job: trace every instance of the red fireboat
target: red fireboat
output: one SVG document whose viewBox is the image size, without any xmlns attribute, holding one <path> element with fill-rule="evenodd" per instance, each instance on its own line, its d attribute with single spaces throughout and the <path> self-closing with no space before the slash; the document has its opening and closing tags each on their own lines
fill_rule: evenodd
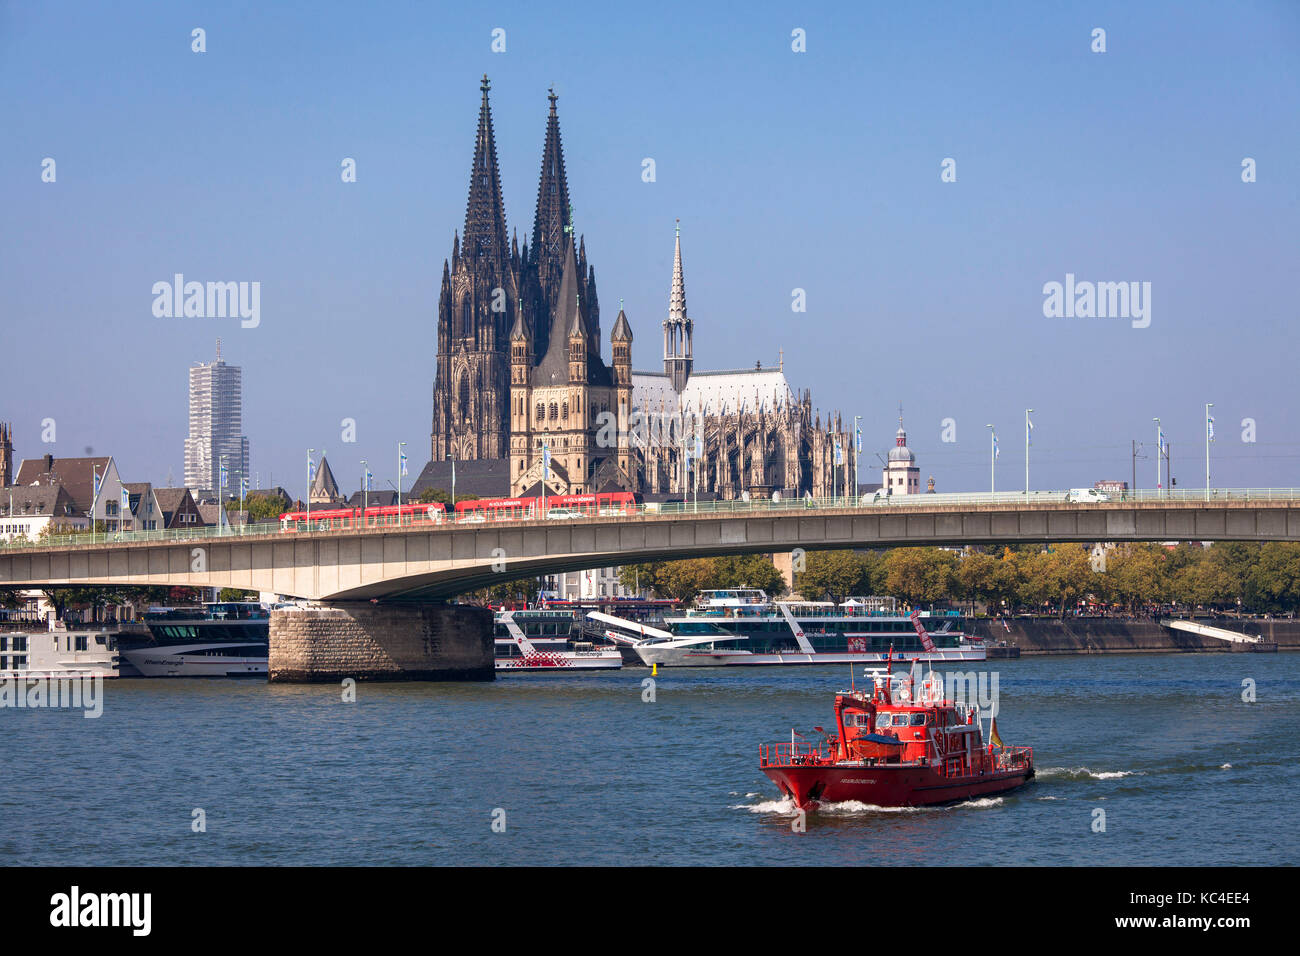
<svg viewBox="0 0 1300 956">
<path fill-rule="evenodd" d="M 976 709 L 945 699 L 942 680 L 933 673 L 919 683 L 916 662 L 909 676 L 893 675 L 891 660 L 883 670 L 867 672 L 873 685 L 870 691 L 848 690 L 835 695 L 836 736 L 827 735 L 821 742 L 792 741 L 760 746 L 760 769 L 802 810 L 824 803 L 855 801 L 882 807 L 930 806 L 1003 793 L 1024 785 L 1035 776 L 1032 748 L 1003 746 L 993 719 L 990 726 L 990 743 L 985 745 Z"/>
</svg>

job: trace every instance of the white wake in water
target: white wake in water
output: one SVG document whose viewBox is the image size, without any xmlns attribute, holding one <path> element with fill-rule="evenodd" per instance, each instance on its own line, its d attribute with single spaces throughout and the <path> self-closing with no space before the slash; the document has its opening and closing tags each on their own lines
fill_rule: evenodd
<svg viewBox="0 0 1300 956">
<path fill-rule="evenodd" d="M 895 813 L 911 813 L 954 810 L 959 808 L 984 809 L 1003 805 L 1003 797 L 986 797 L 940 806 L 916 807 L 884 807 L 851 800 L 835 803 L 822 803 L 812 812 L 827 816 L 844 816 L 862 814 Z M 797 809 L 792 798 L 787 797 L 777 800 L 767 800 L 752 804 L 731 805 L 730 809 L 747 811 L 752 813 L 794 815 Z"/>
<path fill-rule="evenodd" d="M 1087 778 L 1103 780 L 1117 779 L 1133 775 L 1146 775 L 1141 771 L 1094 771 L 1086 767 L 1068 768 L 1047 768 L 1037 771 L 1038 777 L 1052 777 L 1059 776 L 1071 779 L 1083 779 Z"/>
</svg>

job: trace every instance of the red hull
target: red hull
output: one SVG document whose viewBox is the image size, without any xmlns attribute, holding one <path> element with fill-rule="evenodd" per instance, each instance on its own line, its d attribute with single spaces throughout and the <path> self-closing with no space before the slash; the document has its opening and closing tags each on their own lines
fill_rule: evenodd
<svg viewBox="0 0 1300 956">
<path fill-rule="evenodd" d="M 836 803 L 850 800 L 881 807 L 912 807 L 937 805 L 1008 792 L 1023 785 L 1035 775 L 1032 766 L 1016 770 L 961 777 L 945 777 L 930 766 L 906 765 L 898 766 L 770 765 L 763 768 L 764 773 L 801 808 L 807 809 L 821 803 Z"/>
</svg>

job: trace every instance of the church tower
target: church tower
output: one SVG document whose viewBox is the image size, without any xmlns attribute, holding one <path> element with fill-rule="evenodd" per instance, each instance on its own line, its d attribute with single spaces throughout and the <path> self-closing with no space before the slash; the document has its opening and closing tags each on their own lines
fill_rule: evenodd
<svg viewBox="0 0 1300 956">
<path fill-rule="evenodd" d="M 636 472 L 630 441 L 630 422 L 632 407 L 632 370 L 631 347 L 633 337 L 629 323 L 620 302 L 620 309 L 611 333 L 612 363 L 614 386 L 614 406 L 617 428 L 617 463 L 624 475 L 633 476 Z"/>
<path fill-rule="evenodd" d="M 511 362 L 510 474 L 512 490 L 518 485 L 531 460 L 530 448 L 531 380 L 533 361 L 532 337 L 524 322 L 521 308 L 518 312 L 510 336 Z M 536 417 L 541 418 L 543 413 L 539 411 Z"/>
<path fill-rule="evenodd" d="M 13 454 L 11 425 L 7 423 L 0 423 L 0 488 L 9 486 L 13 484 Z"/>
<path fill-rule="evenodd" d="M 668 318 L 663 322 L 664 338 L 664 373 L 671 377 L 673 389 L 679 393 L 683 390 L 693 369 L 693 324 L 687 314 L 680 240 L 680 220 L 677 222 L 673 277 Z"/>
<path fill-rule="evenodd" d="M 482 94 L 463 236 L 455 235 L 451 260 L 445 261 L 440 290 L 431 446 L 433 460 L 503 459 L 508 453 L 510 377 L 508 336 L 520 308 L 520 278 L 523 256 L 508 240 L 489 97 L 490 83 L 485 74 L 480 88 Z"/>
</svg>

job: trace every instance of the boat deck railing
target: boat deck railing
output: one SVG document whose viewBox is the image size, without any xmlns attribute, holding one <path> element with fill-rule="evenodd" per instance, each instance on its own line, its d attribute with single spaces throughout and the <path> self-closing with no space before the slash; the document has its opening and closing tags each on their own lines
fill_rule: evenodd
<svg viewBox="0 0 1300 956">
<path fill-rule="evenodd" d="M 815 765 L 834 759 L 821 743 L 803 742 L 783 742 L 779 743 L 760 745 L 760 767 L 799 765 L 804 764 Z"/>
<path fill-rule="evenodd" d="M 995 752 L 996 767 L 1000 770 L 1009 770 L 1022 769 L 1032 765 L 1033 759 L 1033 752 L 1031 747 L 1004 747 Z"/>
</svg>

